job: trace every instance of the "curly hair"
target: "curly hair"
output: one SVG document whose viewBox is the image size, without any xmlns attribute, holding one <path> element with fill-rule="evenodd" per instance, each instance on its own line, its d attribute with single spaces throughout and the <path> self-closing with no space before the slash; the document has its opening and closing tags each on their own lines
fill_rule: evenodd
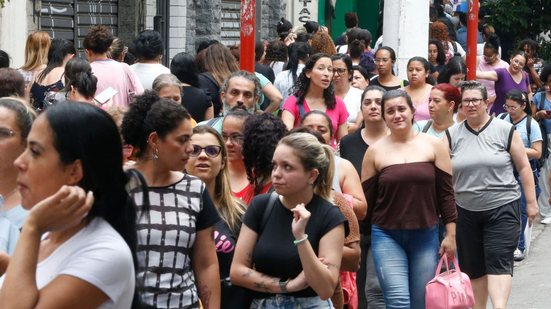
<svg viewBox="0 0 551 309">
<path fill-rule="evenodd" d="M 431 44 L 436 46 L 437 50 L 437 55 L 436 62 L 440 65 L 445 65 L 446 61 L 446 53 L 443 45 L 441 41 L 435 39 L 431 39 L 430 41 L 429 39 L 429 47 Z"/>
<path fill-rule="evenodd" d="M 327 54 L 331 56 L 336 54 L 336 48 L 331 37 L 328 33 L 322 32 L 318 32 L 313 34 L 311 38 L 311 54 L 319 53 L 323 53 Z"/>
<path fill-rule="evenodd" d="M 0 68 L 0 97 L 16 96 L 21 98 L 25 98 L 25 82 L 23 76 L 16 70 L 12 68 Z"/>
<path fill-rule="evenodd" d="M 430 27 L 429 34 L 429 38 L 438 40 L 442 42 L 448 41 L 448 27 L 443 22 L 437 21 L 433 23 L 432 23 Z"/>
<path fill-rule="evenodd" d="M 272 168 L 272 158 L 276 147 L 281 138 L 286 135 L 286 127 L 282 120 L 269 113 L 262 113 L 249 116 L 244 124 L 243 131 L 243 137 L 244 141 L 242 147 L 242 151 L 247 177 L 249 181 L 254 187 L 255 195 L 259 194 L 262 189 L 263 184 L 270 180 Z"/>
<path fill-rule="evenodd" d="M 321 53 L 317 53 L 312 55 L 307 62 L 303 70 L 299 76 L 292 90 L 293 95 L 297 97 L 297 104 L 303 104 L 310 85 L 310 79 L 305 75 L 312 71 L 317 61 L 322 58 L 332 58 L 327 54 Z M 335 93 L 333 84 L 331 83 L 328 88 L 324 89 L 323 95 L 327 109 L 334 109 L 336 105 Z"/>
<path fill-rule="evenodd" d="M 170 100 L 160 98 L 154 91 L 147 91 L 142 95 L 136 97 L 134 102 L 130 106 L 123 119 L 121 127 L 121 132 L 125 143 L 133 146 L 137 150 L 136 157 L 140 159 L 144 157 L 147 152 L 148 145 L 147 142 L 148 136 L 153 132 L 157 132 L 160 138 L 164 138 L 169 133 L 177 127 L 185 119 L 190 120 L 191 117 L 188 111 L 180 104 L 175 104 Z"/>
<path fill-rule="evenodd" d="M 283 41 L 278 40 L 274 40 L 269 42 L 266 48 L 264 59 L 264 64 L 269 65 L 271 62 L 276 61 L 286 62 L 288 59 L 288 51 L 287 47 Z"/>
<path fill-rule="evenodd" d="M 95 53 L 100 54 L 108 52 L 109 49 L 114 39 L 114 37 L 108 27 L 104 25 L 97 25 L 90 28 L 90 31 L 86 35 L 83 41 L 83 47 L 88 50 L 90 50 Z"/>
</svg>

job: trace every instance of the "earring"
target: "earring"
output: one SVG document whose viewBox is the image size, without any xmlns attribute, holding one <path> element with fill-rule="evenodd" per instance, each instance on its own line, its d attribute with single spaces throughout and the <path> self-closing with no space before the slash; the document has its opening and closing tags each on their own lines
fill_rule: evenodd
<svg viewBox="0 0 551 309">
<path fill-rule="evenodd" d="M 312 186 L 313 184 L 313 182 L 307 182 L 309 183 L 307 184 Z"/>
<path fill-rule="evenodd" d="M 154 151 L 152 158 L 153 160 L 157 160 L 159 158 L 158 153 L 158 148 L 155 148 Z"/>
</svg>

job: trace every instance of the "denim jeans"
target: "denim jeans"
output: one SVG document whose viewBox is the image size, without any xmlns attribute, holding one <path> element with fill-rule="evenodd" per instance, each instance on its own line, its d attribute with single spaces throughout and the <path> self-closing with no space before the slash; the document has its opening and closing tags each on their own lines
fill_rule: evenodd
<svg viewBox="0 0 551 309">
<path fill-rule="evenodd" d="M 330 299 L 326 300 L 325 301 L 318 297 L 295 297 L 283 294 L 276 294 L 269 298 L 259 298 L 253 299 L 250 309 L 255 309 L 313 309 L 332 309 L 334 308 Z"/>
<path fill-rule="evenodd" d="M 439 248 L 438 229 L 438 223 L 430 228 L 410 230 L 389 230 L 380 228 L 372 224 L 372 251 L 377 274 L 384 296 L 387 309 L 402 308 L 425 309 L 425 286 L 434 276 L 439 258 L 438 253 Z"/>
<path fill-rule="evenodd" d="M 526 204 L 526 200 L 523 189 L 522 184 L 520 181 L 520 177 L 517 176 L 517 180 L 520 186 L 521 198 L 520 197 L 521 215 L 521 228 L 519 236 L 518 246 L 517 246 L 520 251 L 524 252 L 525 248 L 524 230 L 525 230 L 527 223 Z M 539 181 L 538 176 L 534 173 L 536 199 L 538 199 L 541 192 L 541 189 L 539 185 Z"/>
</svg>

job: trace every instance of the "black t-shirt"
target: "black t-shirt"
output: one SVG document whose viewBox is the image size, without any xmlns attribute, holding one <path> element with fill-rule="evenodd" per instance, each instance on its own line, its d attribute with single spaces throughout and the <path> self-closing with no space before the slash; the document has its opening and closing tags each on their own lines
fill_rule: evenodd
<svg viewBox="0 0 551 309">
<path fill-rule="evenodd" d="M 205 72 L 198 75 L 199 88 L 203 89 L 205 92 L 211 99 L 214 109 L 214 118 L 220 115 L 222 108 L 222 104 L 220 96 L 220 86 L 216 82 L 211 73 Z"/>
<path fill-rule="evenodd" d="M 237 236 L 233 234 L 224 220 L 219 220 L 214 226 L 214 238 L 219 266 L 220 276 L 222 281 L 221 288 L 221 303 L 227 308 L 249 308 L 251 301 L 251 295 L 248 290 L 239 286 L 231 285 L 229 278 L 230 269 L 233 258 L 237 240 Z"/>
<path fill-rule="evenodd" d="M 406 80 L 402 80 L 402 82 L 400 85 L 394 86 L 387 86 L 381 85 L 378 79 L 378 75 L 377 75 L 370 79 L 369 84 L 379 86 L 383 88 L 387 91 L 399 89 L 405 87 L 409 85 L 409 82 Z"/>
<path fill-rule="evenodd" d="M 364 140 L 361 135 L 362 128 L 356 130 L 353 134 L 349 134 L 343 137 L 340 143 L 339 150 L 341 157 L 350 161 L 353 165 L 360 176 L 361 176 L 361 171 L 363 158 L 369 146 Z"/>
<path fill-rule="evenodd" d="M 275 75 L 273 69 L 269 66 L 258 63 L 255 63 L 255 72 L 259 73 L 266 77 L 271 83 L 274 83 L 275 79 Z"/>
<path fill-rule="evenodd" d="M 282 205 L 278 198 L 269 217 L 259 236 L 253 252 L 252 261 L 256 270 L 269 276 L 293 279 L 303 270 L 297 248 L 293 243 L 295 239 L 292 233 L 291 226 L 293 218 L 293 213 Z M 340 224 L 344 224 L 347 232 L 348 228 L 346 219 L 337 207 L 315 194 L 311 201 L 306 205 L 306 209 L 311 212 L 311 216 L 306 227 L 306 233 L 314 252 L 318 253 L 320 239 L 328 232 Z M 254 197 L 245 214 L 243 223 L 257 233 L 261 230 L 261 224 L 264 211 L 269 199 L 270 194 L 263 194 Z M 287 294 L 296 297 L 313 297 L 318 295 L 313 289 L 309 288 L 296 292 Z M 263 298 L 270 297 L 270 294 L 256 292 L 255 298 Z"/>
<path fill-rule="evenodd" d="M 207 109 L 213 105 L 210 97 L 206 95 L 203 89 L 198 88 L 191 86 L 184 86 L 182 89 L 182 105 L 188 110 L 192 117 L 196 122 L 200 122 L 205 120 L 205 113 Z"/>
</svg>

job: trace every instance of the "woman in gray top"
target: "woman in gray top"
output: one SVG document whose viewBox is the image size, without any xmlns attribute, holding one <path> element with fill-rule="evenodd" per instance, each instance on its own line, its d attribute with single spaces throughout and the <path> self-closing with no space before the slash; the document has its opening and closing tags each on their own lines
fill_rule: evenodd
<svg viewBox="0 0 551 309">
<path fill-rule="evenodd" d="M 469 81 L 462 85 L 461 107 L 466 117 L 465 121 L 455 125 L 446 132 L 446 139 L 449 144 L 452 161 L 452 173 L 458 213 L 457 226 L 457 238 L 458 255 L 462 270 L 466 272 L 471 279 L 475 298 L 475 308 L 486 308 L 488 294 L 494 308 L 505 308 L 510 294 L 513 270 L 513 253 L 517 245 L 520 226 L 520 194 L 519 187 L 514 175 L 514 170 L 518 171 L 523 187 L 527 204 L 526 209 L 529 220 L 533 220 L 538 211 L 531 168 L 527 158 L 522 140 L 511 124 L 500 119 L 492 117 L 487 113 L 488 101 L 486 88 L 477 81 Z"/>
</svg>

